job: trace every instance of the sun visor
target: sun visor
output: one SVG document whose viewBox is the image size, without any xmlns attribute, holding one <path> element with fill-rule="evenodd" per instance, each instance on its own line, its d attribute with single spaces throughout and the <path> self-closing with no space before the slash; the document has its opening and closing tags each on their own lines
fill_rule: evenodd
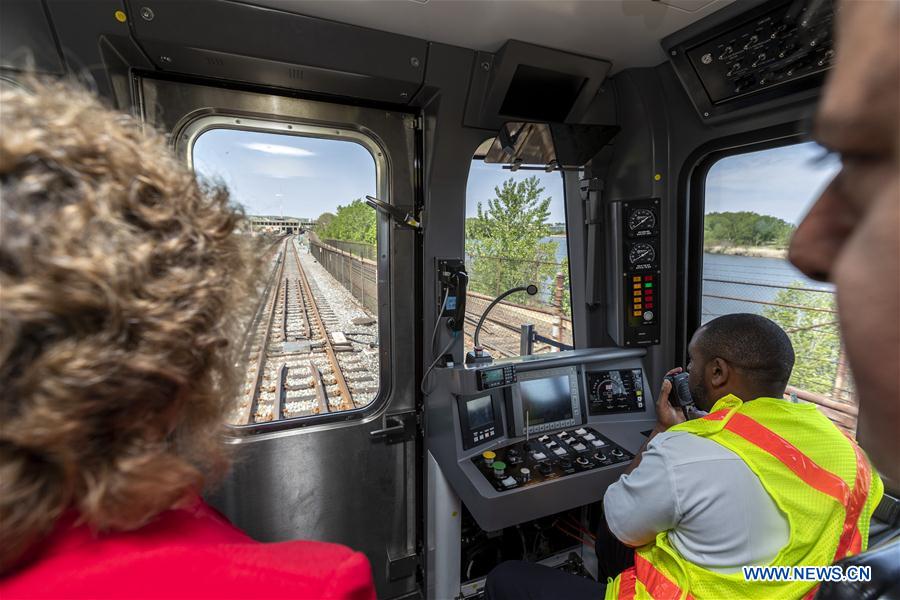
<svg viewBox="0 0 900 600">
<path fill-rule="evenodd" d="M 503 125 L 494 140 L 481 158 L 487 163 L 510 165 L 512 170 L 525 169 L 539 169 L 550 171 L 557 169 L 574 169 L 582 167 L 618 134 L 620 127 L 612 125 L 581 125 L 511 122 Z"/>
</svg>

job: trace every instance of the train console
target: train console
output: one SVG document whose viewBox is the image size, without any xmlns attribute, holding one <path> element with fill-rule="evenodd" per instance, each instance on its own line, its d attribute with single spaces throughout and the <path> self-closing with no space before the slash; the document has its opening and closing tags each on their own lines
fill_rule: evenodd
<svg viewBox="0 0 900 600">
<path fill-rule="evenodd" d="M 602 499 L 607 486 L 618 478 L 639 449 L 656 422 L 653 397 L 643 361 L 647 351 L 638 347 L 568 351 L 503 359 L 486 364 L 459 365 L 435 369 L 432 393 L 426 406 L 429 473 L 442 484 L 429 487 L 429 524 L 435 544 L 427 562 L 438 565 L 456 565 L 450 571 L 462 574 L 460 581 L 436 580 L 452 587 L 468 583 L 470 592 L 479 589 L 471 580 L 479 571 L 463 529 L 492 533 L 502 541 L 504 529 L 522 530 L 571 513 L 581 522 L 580 509 Z M 572 540 L 564 537 L 560 546 L 549 546 L 546 558 L 554 564 L 569 564 Z M 449 589 L 434 589 L 435 598 L 451 593 Z"/>
</svg>

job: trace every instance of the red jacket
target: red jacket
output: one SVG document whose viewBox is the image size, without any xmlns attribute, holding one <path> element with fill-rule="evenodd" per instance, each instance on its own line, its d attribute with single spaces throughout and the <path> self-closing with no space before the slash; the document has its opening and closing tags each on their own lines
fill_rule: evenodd
<svg viewBox="0 0 900 600">
<path fill-rule="evenodd" d="M 167 511 L 138 531 L 94 535 L 87 526 L 73 526 L 74 515 L 64 519 L 47 541 L 45 549 L 34 562 L 0 581 L 0 598 L 150 598 L 180 597 L 201 598 L 339 598 L 353 600 L 375 600 L 375 594 L 369 563 L 364 555 L 337 544 L 303 541 L 262 544 L 254 541 L 199 499 L 191 508 Z"/>
</svg>

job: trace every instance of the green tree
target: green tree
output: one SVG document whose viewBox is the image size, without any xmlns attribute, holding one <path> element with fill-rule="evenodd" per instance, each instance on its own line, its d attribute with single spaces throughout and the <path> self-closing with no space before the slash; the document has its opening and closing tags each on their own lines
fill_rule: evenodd
<svg viewBox="0 0 900 600">
<path fill-rule="evenodd" d="M 315 232 L 322 238 L 324 232 L 328 227 L 331 222 L 336 218 L 336 214 L 329 212 L 325 212 L 320 215 L 316 221 L 316 224 L 314 228 Z"/>
<path fill-rule="evenodd" d="M 375 211 L 361 200 L 357 199 L 345 206 L 338 206 L 335 216 L 317 233 L 324 239 L 332 239 L 352 241 L 375 245 L 376 241 L 376 220 Z"/>
<path fill-rule="evenodd" d="M 548 222 L 551 197 L 541 198 L 544 188 L 540 186 L 537 177 L 530 177 L 517 183 L 511 178 L 503 182 L 502 186 L 494 188 L 495 197 L 487 201 L 487 209 L 480 201 L 477 206 L 477 216 L 466 220 L 466 251 L 470 258 L 469 273 L 471 290 L 488 294 L 497 294 L 509 288 L 530 283 L 543 287 L 555 277 L 558 266 L 554 261 L 558 243 L 542 241 L 551 233 Z"/>
<path fill-rule="evenodd" d="M 823 311 L 836 311 L 835 294 L 810 290 L 785 289 L 779 291 L 773 302 L 779 306 L 768 306 L 763 311 L 764 316 L 776 322 L 788 333 L 794 348 L 796 359 L 790 383 L 798 388 L 826 395 L 831 393 L 835 380 L 841 344 L 836 313 Z M 792 287 L 801 287 L 803 282 L 795 282 Z"/>
<path fill-rule="evenodd" d="M 778 218 L 749 211 L 738 212 L 714 212 L 706 215 L 704 225 L 704 242 L 706 246 L 724 245 L 729 246 L 771 246 L 781 248 L 786 247 L 795 228 L 792 224 Z"/>
</svg>

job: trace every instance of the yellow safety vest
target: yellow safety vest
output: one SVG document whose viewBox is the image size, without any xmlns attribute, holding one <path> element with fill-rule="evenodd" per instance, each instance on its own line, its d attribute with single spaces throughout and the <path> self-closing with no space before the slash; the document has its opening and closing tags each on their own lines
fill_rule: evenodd
<svg viewBox="0 0 900 600">
<path fill-rule="evenodd" d="M 792 403 L 781 399 L 761 398 L 745 403 L 732 394 L 718 400 L 708 416 L 677 425 L 669 431 L 686 431 L 713 440 L 736 453 L 758 477 L 789 523 L 789 541 L 771 562 L 771 566 L 827 566 L 840 559 L 866 550 L 870 518 L 883 493 L 883 484 L 856 443 L 843 434 L 813 405 Z M 813 596 L 818 586 L 812 581 L 745 581 L 743 572 L 724 574 L 711 571 L 686 561 L 668 541 L 666 532 L 662 532 L 650 543 L 635 550 L 635 565 L 622 573 L 607 586 L 606 599 L 708 599 L 771 598 L 798 599 Z"/>
</svg>

